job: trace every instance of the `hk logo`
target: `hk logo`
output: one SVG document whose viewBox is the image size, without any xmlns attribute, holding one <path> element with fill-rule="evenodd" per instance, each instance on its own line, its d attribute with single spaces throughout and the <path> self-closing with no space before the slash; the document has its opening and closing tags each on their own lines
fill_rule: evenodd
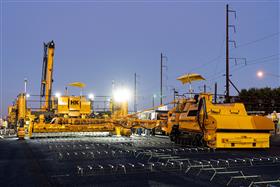
<svg viewBox="0 0 280 187">
<path fill-rule="evenodd" d="M 71 105 L 79 105 L 79 101 L 71 101 Z"/>
</svg>

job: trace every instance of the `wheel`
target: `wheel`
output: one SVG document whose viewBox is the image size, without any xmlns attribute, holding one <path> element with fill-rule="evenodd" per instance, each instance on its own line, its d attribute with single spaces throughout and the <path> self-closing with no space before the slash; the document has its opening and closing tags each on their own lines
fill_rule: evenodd
<svg viewBox="0 0 280 187">
<path fill-rule="evenodd" d="M 173 124 L 172 129 L 169 136 L 171 141 L 175 141 L 176 143 L 176 139 L 179 139 L 177 138 L 180 134 L 179 127 L 179 125 L 174 125 Z"/>
<path fill-rule="evenodd" d="M 171 135 L 169 136 L 171 141 L 174 142 L 175 140 L 175 136 Z"/>
<path fill-rule="evenodd" d="M 201 146 L 203 147 L 207 147 L 207 143 L 204 139 L 202 135 L 200 142 Z"/>
<path fill-rule="evenodd" d="M 193 134 L 192 142 L 192 146 L 193 146 L 197 147 L 202 146 L 202 141 L 201 143 L 202 137 L 200 134 Z"/>
</svg>

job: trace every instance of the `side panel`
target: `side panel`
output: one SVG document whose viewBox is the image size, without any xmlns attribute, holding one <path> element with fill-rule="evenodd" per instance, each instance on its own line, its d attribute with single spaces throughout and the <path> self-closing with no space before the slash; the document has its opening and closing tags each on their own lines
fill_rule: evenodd
<svg viewBox="0 0 280 187">
<path fill-rule="evenodd" d="M 86 100 L 87 99 L 82 98 L 81 101 L 81 106 L 80 113 L 83 114 L 87 114 L 87 115 L 91 113 L 91 102 Z"/>
<path fill-rule="evenodd" d="M 259 133 L 261 132 L 256 133 L 252 132 L 246 133 L 223 132 L 217 132 L 216 135 L 216 140 L 215 144 L 211 145 L 209 145 L 210 147 L 221 148 L 269 148 L 269 141 L 270 133 Z"/>
<path fill-rule="evenodd" d="M 70 97 L 69 100 L 69 110 L 72 111 L 80 111 L 81 107 L 81 101 L 80 97 Z"/>
<path fill-rule="evenodd" d="M 68 97 L 65 97 L 63 96 L 58 98 L 57 113 L 60 114 L 67 114 L 69 113 L 68 102 Z"/>
</svg>

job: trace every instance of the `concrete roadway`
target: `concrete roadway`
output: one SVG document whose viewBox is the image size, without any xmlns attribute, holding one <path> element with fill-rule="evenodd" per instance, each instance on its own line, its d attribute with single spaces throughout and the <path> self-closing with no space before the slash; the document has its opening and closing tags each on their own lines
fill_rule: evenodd
<svg viewBox="0 0 280 187">
<path fill-rule="evenodd" d="M 0 186 L 55 186 L 51 179 L 49 174 L 45 173 L 44 166 L 39 164 L 44 163 L 44 158 L 40 158 L 40 155 L 34 153 L 34 147 L 32 147 L 32 144 L 29 144 L 31 140 L 21 141 L 14 137 L 13 138 L 9 137 L 11 138 L 0 139 Z M 172 182 L 172 186 L 176 186 L 184 184 L 192 184 L 194 179 L 188 178 L 184 176 L 178 175 L 171 177 L 172 173 L 166 174 L 166 181 L 170 177 L 174 179 L 177 178 L 177 184 Z M 280 155 L 280 136 L 277 137 L 272 137 L 272 143 L 274 147 L 266 151 L 272 155 Z M 279 168 L 277 165 L 273 170 L 269 169 L 267 170 L 271 170 L 271 174 L 267 172 L 265 173 L 269 175 L 273 174 L 278 174 Z M 134 187 L 136 183 L 130 183 L 127 181 L 127 186 L 131 186 L 128 184 L 133 184 Z M 152 178 L 157 178 L 157 176 L 149 176 Z M 162 181 L 162 178 L 158 178 L 159 182 Z M 237 153 L 242 153 L 244 152 L 239 150 Z M 154 185 L 150 184 L 152 186 L 158 186 L 158 183 Z M 198 180 L 195 186 L 199 185 Z M 108 179 L 106 176 L 106 180 L 108 183 Z M 250 153 L 252 151 L 246 151 Z M 204 183 L 202 186 L 206 186 Z M 260 170 L 264 168 L 259 168 Z M 70 182 L 68 185 L 72 183 Z"/>
<path fill-rule="evenodd" d="M 32 150 L 29 146 L 26 141 L 18 140 L 15 138 L 8 138 L 6 139 L 0 139 L 0 186 L 50 186 L 47 179 L 41 169 L 37 161 L 34 157 Z"/>
</svg>

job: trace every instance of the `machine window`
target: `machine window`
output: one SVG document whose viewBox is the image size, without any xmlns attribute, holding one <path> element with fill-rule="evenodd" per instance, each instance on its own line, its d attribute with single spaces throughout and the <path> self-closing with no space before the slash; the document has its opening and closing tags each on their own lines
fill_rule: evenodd
<svg viewBox="0 0 280 187">
<path fill-rule="evenodd" d="M 196 110 L 191 110 L 188 112 L 188 116 L 197 116 L 197 112 L 199 111 Z"/>
</svg>

